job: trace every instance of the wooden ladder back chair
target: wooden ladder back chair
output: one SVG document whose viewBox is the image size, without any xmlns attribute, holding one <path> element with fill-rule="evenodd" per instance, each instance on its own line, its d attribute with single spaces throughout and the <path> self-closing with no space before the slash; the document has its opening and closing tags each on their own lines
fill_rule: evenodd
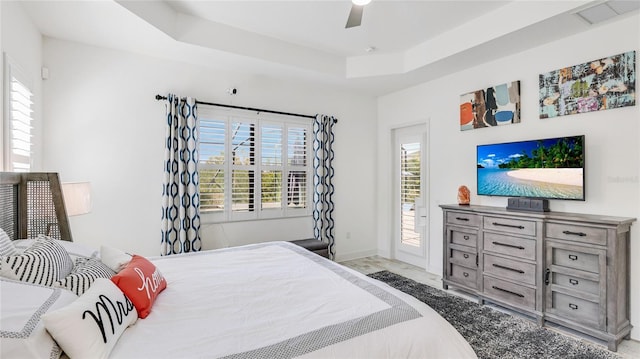
<svg viewBox="0 0 640 359">
<path fill-rule="evenodd" d="M 32 172 L 26 173 L 0 172 L 0 226 L 12 240 L 34 238 L 41 234 L 47 235 L 52 238 L 61 240 L 72 241 L 72 238 L 58 173 L 38 173 Z"/>
</svg>

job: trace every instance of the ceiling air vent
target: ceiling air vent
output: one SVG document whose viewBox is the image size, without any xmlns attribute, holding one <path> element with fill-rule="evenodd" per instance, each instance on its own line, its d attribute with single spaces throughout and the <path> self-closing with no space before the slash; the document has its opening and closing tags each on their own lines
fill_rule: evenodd
<svg viewBox="0 0 640 359">
<path fill-rule="evenodd" d="M 577 12 L 578 15 L 590 24 L 594 24 L 608 20 L 616 16 L 632 11 L 640 9 L 640 1 L 620 0 L 612 0 L 582 10 Z"/>
</svg>

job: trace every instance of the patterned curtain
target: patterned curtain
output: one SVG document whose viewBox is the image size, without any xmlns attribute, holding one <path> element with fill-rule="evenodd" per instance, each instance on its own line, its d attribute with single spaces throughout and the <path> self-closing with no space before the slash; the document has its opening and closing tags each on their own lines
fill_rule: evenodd
<svg viewBox="0 0 640 359">
<path fill-rule="evenodd" d="M 161 255 L 167 255 L 197 251 L 201 250 L 199 202 L 199 180 L 197 168 L 198 157 L 197 148 L 198 133 L 197 128 L 197 107 L 195 99 L 189 98 L 183 99 L 170 93 L 167 97 L 167 119 L 165 153 L 165 168 L 163 190 L 162 217 L 161 230 L 162 234 L 161 245 Z"/>
<path fill-rule="evenodd" d="M 334 205 L 333 201 L 334 187 L 332 182 L 334 174 L 334 170 L 332 164 L 334 157 L 334 152 L 332 148 L 334 140 L 334 135 L 333 128 L 336 121 L 333 117 L 324 115 L 317 115 L 313 123 L 313 129 L 314 139 L 313 144 L 314 158 L 313 162 L 314 170 L 314 191 L 313 206 L 314 237 L 328 244 L 330 258 L 333 259 L 335 255 L 334 250 L 334 224 L 333 215 Z"/>
</svg>

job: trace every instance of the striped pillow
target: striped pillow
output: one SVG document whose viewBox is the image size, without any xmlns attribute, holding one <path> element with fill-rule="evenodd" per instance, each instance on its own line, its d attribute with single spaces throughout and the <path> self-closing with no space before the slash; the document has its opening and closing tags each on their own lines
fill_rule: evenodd
<svg viewBox="0 0 640 359">
<path fill-rule="evenodd" d="M 2 257 L 0 272 L 2 276 L 7 278 L 40 285 L 51 286 L 58 280 L 67 276 L 71 271 L 73 267 L 73 263 L 69 255 L 63 247 L 55 241 L 41 235 L 31 247 L 27 248 L 22 254 Z"/>
<path fill-rule="evenodd" d="M 80 296 L 91 287 L 96 278 L 104 278 L 109 279 L 116 274 L 113 270 L 96 258 L 77 258 L 72 272 L 64 278 L 56 282 L 54 286 L 65 288 L 79 296 Z"/>
<path fill-rule="evenodd" d="M 73 261 L 78 258 L 81 257 L 87 258 L 92 257 L 99 257 L 99 251 L 89 246 L 75 242 L 65 241 L 66 240 L 51 239 L 56 241 L 65 249 Z M 14 240 L 13 243 L 18 253 L 22 253 L 25 249 L 30 247 L 35 241 L 35 239 L 20 239 L 18 240 Z"/>
<path fill-rule="evenodd" d="M 15 255 L 19 253 L 16 249 L 13 243 L 5 231 L 0 228 L 0 256 L 4 257 L 5 256 Z"/>
</svg>

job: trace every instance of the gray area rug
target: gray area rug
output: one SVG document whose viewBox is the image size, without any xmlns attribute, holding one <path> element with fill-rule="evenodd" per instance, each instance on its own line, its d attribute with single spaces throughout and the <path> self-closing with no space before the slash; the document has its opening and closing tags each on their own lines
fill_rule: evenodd
<svg viewBox="0 0 640 359">
<path fill-rule="evenodd" d="M 455 327 L 470 344 L 480 359 L 535 358 L 622 358 L 614 353 L 594 344 L 583 342 L 547 329 L 538 327 L 534 322 L 504 313 L 487 306 L 481 306 L 477 303 L 470 301 L 387 271 L 382 271 L 368 275 L 371 277 L 386 283 L 393 287 L 413 296 L 431 307 Z"/>
</svg>

